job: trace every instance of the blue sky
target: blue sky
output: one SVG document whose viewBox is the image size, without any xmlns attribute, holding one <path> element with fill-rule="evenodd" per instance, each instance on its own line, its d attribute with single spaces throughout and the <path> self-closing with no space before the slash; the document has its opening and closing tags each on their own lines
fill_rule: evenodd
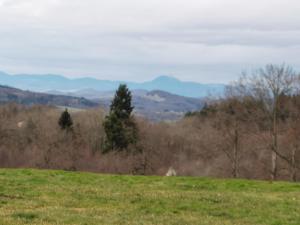
<svg viewBox="0 0 300 225">
<path fill-rule="evenodd" d="M 89 76 L 103 79 L 141 81 L 149 80 L 160 75 L 170 75 L 180 79 L 206 83 L 219 82 L 226 82 L 236 79 L 242 70 L 246 70 L 261 66 L 267 63 L 286 63 L 292 65 L 296 70 L 300 70 L 299 56 L 300 52 L 300 2 L 296 0 L 140 0 L 0 0 L 0 70 L 12 73 L 28 73 L 41 74 L 48 73 L 63 74 L 69 77 Z"/>
</svg>

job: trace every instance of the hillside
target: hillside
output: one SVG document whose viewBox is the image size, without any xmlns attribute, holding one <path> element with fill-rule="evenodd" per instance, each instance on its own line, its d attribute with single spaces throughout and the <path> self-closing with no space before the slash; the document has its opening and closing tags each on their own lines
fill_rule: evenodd
<svg viewBox="0 0 300 225">
<path fill-rule="evenodd" d="M 99 175 L 86 173 L 53 171 L 23 170 L 13 170 L 1 169 L 0 174 L 0 224 L 10 225 L 33 224 L 42 224 L 46 225 L 55 224 L 86 224 L 90 225 L 97 224 L 126 224 L 135 225 L 166 224 L 179 225 L 184 224 L 247 225 L 298 225 L 300 220 L 300 207 L 299 184 L 280 182 L 275 183 L 241 180 L 220 180 L 204 178 L 168 177 L 144 177 Z"/>
<path fill-rule="evenodd" d="M 192 98 L 176 95 L 164 91 L 156 90 L 152 91 L 134 90 L 133 93 L 133 104 L 135 107 L 135 113 L 140 116 L 144 117 L 152 121 L 175 120 L 181 119 L 187 112 L 200 110 L 204 104 L 204 100 L 202 99 Z M 108 109 L 113 98 L 115 92 L 107 92 L 104 94 L 100 94 L 97 96 L 103 96 L 100 98 L 94 98 L 91 96 L 85 95 L 81 91 L 74 96 L 81 96 L 86 97 L 93 101 L 98 103 Z"/>
<path fill-rule="evenodd" d="M 94 107 L 98 106 L 98 104 L 94 102 L 88 100 L 84 98 L 75 97 L 60 95 L 56 95 L 41 93 L 37 93 L 29 91 L 25 91 L 15 88 L 0 85 L 0 102 L 1 104 L 6 103 L 13 102 L 26 105 L 32 105 L 36 104 L 45 105 L 49 105 L 64 106 L 78 108 L 87 108 Z"/>
<path fill-rule="evenodd" d="M 114 95 L 114 92 L 97 92 L 83 91 L 74 93 L 62 92 L 40 93 L 28 91 L 24 91 L 19 89 L 0 85 L 0 104 L 11 102 L 13 102 L 25 105 L 35 105 L 33 104 L 49 105 L 64 106 L 76 108 L 89 108 L 101 106 L 108 110 L 112 99 Z M 191 111 L 196 111 L 201 109 L 203 105 L 203 100 L 199 99 L 180 96 L 161 91 L 152 91 L 150 92 L 142 90 L 135 90 L 133 93 L 133 104 L 135 107 L 135 113 L 152 121 L 171 120 L 177 120 L 183 117 L 186 112 Z"/>
<path fill-rule="evenodd" d="M 201 110 L 204 104 L 204 100 L 195 98 L 192 98 L 171 94 L 167 92 L 155 90 L 155 91 L 148 92 L 143 95 L 135 95 L 133 98 L 133 102 L 136 107 L 135 108 L 136 112 L 141 115 L 153 121 L 168 120 L 177 120 L 182 118 L 187 112 L 192 111 L 196 111 Z"/>
<path fill-rule="evenodd" d="M 190 82 L 182 81 L 170 76 L 160 76 L 150 81 L 143 82 L 139 83 L 137 82 L 121 81 L 103 80 L 87 77 L 72 79 L 59 75 L 37 75 L 23 74 L 11 75 L 0 71 L 0 84 L 11 86 L 21 89 L 42 92 L 53 91 L 74 92 L 83 90 L 98 91 L 104 92 L 107 91 L 115 91 L 120 83 L 126 83 L 131 90 L 144 90 L 148 91 L 159 90 L 172 93 L 173 94 L 189 97 L 204 97 L 209 94 L 216 95 L 222 95 L 224 88 L 224 84 L 203 84 L 195 82 Z"/>
</svg>

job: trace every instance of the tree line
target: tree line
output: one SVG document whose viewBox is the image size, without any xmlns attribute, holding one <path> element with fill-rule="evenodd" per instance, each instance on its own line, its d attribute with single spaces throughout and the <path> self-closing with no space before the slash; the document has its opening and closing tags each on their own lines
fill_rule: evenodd
<svg viewBox="0 0 300 225">
<path fill-rule="evenodd" d="M 266 146 L 262 148 L 270 150 L 270 167 L 269 171 L 271 180 L 276 180 L 280 169 L 278 165 L 280 160 L 288 164 L 291 176 L 291 180 L 296 181 L 297 177 L 297 171 L 300 167 L 299 156 L 300 152 L 299 145 L 299 136 L 300 103 L 300 76 L 291 67 L 284 65 L 273 65 L 271 64 L 255 71 L 251 74 L 243 73 L 239 80 L 227 86 L 224 99 L 223 100 L 209 106 L 206 105 L 200 113 L 200 116 L 205 117 L 211 116 L 210 120 L 215 120 L 218 127 L 223 133 L 227 140 L 225 140 L 222 149 L 229 159 L 232 165 L 232 173 L 233 177 L 239 177 L 239 160 L 241 157 L 243 149 L 241 138 L 247 138 L 252 135 L 257 135 L 257 139 L 261 138 Z M 285 151 L 290 147 L 290 152 Z M 257 147 L 254 143 L 252 147 Z M 194 115 L 190 113 L 188 116 Z"/>
<path fill-rule="evenodd" d="M 131 93 L 125 85 L 121 85 L 116 92 L 108 113 L 100 109 L 83 111 L 71 113 L 66 110 L 59 115 L 57 109 L 53 107 L 39 106 L 28 107 L 11 104 L 0 107 L 0 167 L 30 167 L 89 171 L 109 173 L 156 175 L 164 175 L 170 166 L 180 175 L 227 177 L 255 179 L 286 180 L 298 181 L 299 177 L 300 149 L 299 135 L 300 131 L 300 110 L 299 75 L 291 67 L 284 65 L 268 65 L 249 74 L 243 73 L 239 80 L 227 86 L 224 96 L 217 99 L 208 99 L 201 110 L 189 113 L 182 120 L 171 123 L 164 122 L 154 123 L 133 115 L 134 108 L 131 103 Z"/>
</svg>

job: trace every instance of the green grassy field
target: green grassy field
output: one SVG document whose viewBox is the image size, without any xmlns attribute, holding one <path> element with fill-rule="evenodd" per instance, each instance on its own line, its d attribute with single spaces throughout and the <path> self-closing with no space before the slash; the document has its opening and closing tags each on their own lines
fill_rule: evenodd
<svg viewBox="0 0 300 225">
<path fill-rule="evenodd" d="M 11 170 L 1 169 L 0 174 L 0 224 L 16 225 L 21 224 L 84 224 L 88 225 L 99 224 L 128 224 L 132 225 L 153 224 L 161 225 L 166 224 L 182 225 L 189 224 L 214 224 L 219 225 L 234 224 L 247 225 L 251 224 L 294 225 L 300 225 L 300 184 L 280 182 L 275 183 L 240 180 L 221 180 L 204 178 L 172 177 L 145 177 L 100 175 L 87 173 L 52 171 L 24 170 Z"/>
</svg>

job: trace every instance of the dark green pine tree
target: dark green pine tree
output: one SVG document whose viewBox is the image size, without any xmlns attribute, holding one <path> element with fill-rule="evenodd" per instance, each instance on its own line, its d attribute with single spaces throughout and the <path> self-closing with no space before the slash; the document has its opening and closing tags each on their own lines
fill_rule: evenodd
<svg viewBox="0 0 300 225">
<path fill-rule="evenodd" d="M 106 137 L 104 145 L 104 152 L 107 152 L 113 150 L 121 151 L 128 148 L 129 144 L 135 144 L 137 140 L 137 130 L 136 125 L 132 116 L 132 112 L 134 108 L 132 105 L 132 96 L 129 90 L 126 85 L 122 84 L 119 87 L 115 95 L 110 107 L 110 112 L 108 116 L 106 116 L 103 126 L 106 134 Z"/>
<path fill-rule="evenodd" d="M 124 120 L 129 118 L 134 108 L 131 103 L 132 101 L 132 97 L 131 93 L 125 84 L 121 84 L 116 92 L 113 100 L 110 107 L 110 111 L 111 113 L 115 113 L 118 118 Z"/>
<path fill-rule="evenodd" d="M 73 122 L 71 116 L 66 108 L 64 112 L 63 111 L 59 119 L 58 123 L 61 129 L 64 130 L 70 130 L 73 124 Z"/>
</svg>

